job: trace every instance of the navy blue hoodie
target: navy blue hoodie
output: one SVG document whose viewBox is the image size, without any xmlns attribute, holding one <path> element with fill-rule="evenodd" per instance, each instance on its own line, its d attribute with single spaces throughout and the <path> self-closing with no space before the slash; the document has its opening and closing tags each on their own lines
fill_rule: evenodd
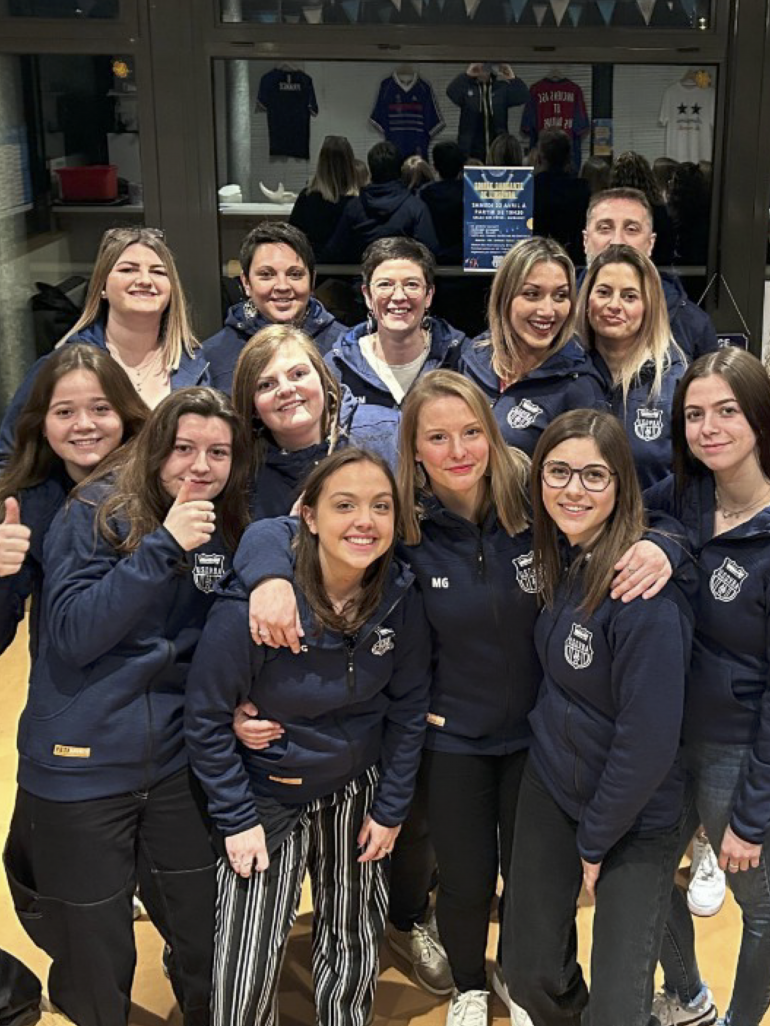
<svg viewBox="0 0 770 1026">
<path fill-rule="evenodd" d="M 368 245 L 378 239 L 396 236 L 405 236 L 423 243 L 434 253 L 438 253 L 439 247 L 428 208 L 419 197 L 414 195 L 398 180 L 365 186 L 357 197 L 352 198 L 345 207 L 334 233 L 322 252 L 321 260 L 326 263 L 357 264 Z"/>
<path fill-rule="evenodd" d="M 506 443 L 532 455 L 540 435 L 554 418 L 565 411 L 578 408 L 593 408 L 604 404 L 601 399 L 600 388 L 591 364 L 579 343 L 573 338 L 522 379 L 501 392 L 499 380 L 492 367 L 492 345 L 478 345 L 490 337 L 486 333 L 473 340 L 468 340 L 463 344 L 457 369 L 476 383 L 488 397 Z"/>
<path fill-rule="evenodd" d="M 381 774 L 371 814 L 376 822 L 391 827 L 405 820 L 411 800 L 424 737 L 429 675 L 429 636 L 419 594 L 411 587 L 413 576 L 408 569 L 394 560 L 380 605 L 353 639 L 317 626 L 304 596 L 297 597 L 306 638 L 299 654 L 254 645 L 248 633 L 248 592 L 233 574 L 220 593 L 208 620 L 191 671 L 187 694 L 186 733 L 192 766 L 208 794 L 210 814 L 225 836 L 244 831 L 260 822 L 255 795 L 295 806 L 335 792 L 379 762 Z M 282 723 L 286 733 L 263 751 L 249 751 L 237 743 L 232 729 L 233 709 L 247 698 L 255 703 L 261 715 Z M 296 521 L 281 533 L 286 546 L 296 527 Z M 243 536 L 247 546 L 250 533 L 262 525 L 253 525 Z"/>
<path fill-rule="evenodd" d="M 274 323 L 257 312 L 253 318 L 246 315 L 243 302 L 239 302 L 229 308 L 223 329 L 203 342 L 203 351 L 209 364 L 209 372 L 212 386 L 230 395 L 232 391 L 235 366 L 243 348 L 256 332 Z M 297 326 L 312 338 L 322 355 L 326 353 L 334 342 L 349 329 L 334 318 L 315 297 L 311 296 L 303 319 Z"/>
<path fill-rule="evenodd" d="M 51 354 L 48 353 L 33 363 L 16 392 L 5 414 L 0 431 L 0 455 L 6 458 L 13 450 L 17 421 L 34 383 L 40 369 Z M 197 349 L 191 357 L 183 349 L 178 368 L 171 373 L 171 389 L 190 387 L 192 385 L 210 385 L 208 362 L 201 349 Z M 96 321 L 66 340 L 65 345 L 74 345 L 79 342 L 106 350 L 105 324 L 101 321 Z"/>
<path fill-rule="evenodd" d="M 693 602 L 696 626 L 686 699 L 683 737 L 687 741 L 742 745 L 752 749 L 746 772 L 736 793 L 730 824 L 737 835 L 750 843 L 763 844 L 770 828 L 770 507 L 759 512 L 749 521 L 714 537 L 715 487 L 713 475 L 706 473 L 677 495 L 673 475 L 645 492 L 645 505 L 677 517 L 684 527 L 688 541 L 697 560 L 698 586 Z"/>
<path fill-rule="evenodd" d="M 544 672 L 543 684 L 530 720 L 534 736 L 529 756 L 552 797 L 567 815 L 578 822 L 577 843 L 580 856 L 593 863 L 602 861 L 608 852 L 629 830 L 648 831 L 673 828 L 680 818 L 683 794 L 683 775 L 677 759 L 683 710 L 685 674 L 689 663 L 691 633 L 689 611 L 675 587 L 669 586 L 657 597 L 625 604 L 607 597 L 590 617 L 578 608 L 583 596 L 578 582 L 572 586 L 565 580 L 558 590 L 553 609 L 544 608 L 536 625 L 535 640 Z"/>
<path fill-rule="evenodd" d="M 366 403 L 386 407 L 399 406 L 390 390 L 361 352 L 360 339 L 370 333 L 365 322 L 347 331 L 345 335 L 337 340 L 326 356 L 325 361 L 339 380 L 351 390 L 354 395 Z M 441 318 L 430 317 L 430 349 L 418 377 L 437 369 L 454 369 L 460 354 L 460 348 L 466 340 L 464 333 L 454 328 Z"/>
<path fill-rule="evenodd" d="M 301 492 L 304 478 L 329 452 L 329 441 L 325 441 L 291 453 L 273 444 L 268 445 L 264 462 L 257 474 L 251 490 L 250 509 L 252 520 L 287 515 Z M 337 448 L 353 445 L 376 452 L 384 458 L 395 472 L 397 467 L 399 414 L 395 411 L 359 402 L 343 384 L 340 408 L 340 433 L 337 443 Z"/>
<path fill-rule="evenodd" d="M 122 557 L 95 528 L 97 505 L 108 489 L 102 481 L 59 512 L 49 530 L 44 547 L 44 578 L 38 655 L 32 669 L 28 701 L 19 725 L 19 785 L 37 796 L 56 801 L 83 801 L 149 788 L 186 765 L 182 717 L 186 676 L 211 603 L 213 583 L 227 570 L 228 558 L 221 540 L 216 534 L 205 546 L 186 554 L 164 526 L 149 534 L 129 557 Z"/>
<path fill-rule="evenodd" d="M 588 351 L 588 356 L 602 385 L 604 396 L 609 409 L 623 424 L 630 443 L 641 486 L 645 488 L 669 475 L 672 465 L 671 430 L 671 409 L 675 390 L 686 370 L 686 364 L 677 349 L 673 347 L 669 350 L 670 364 L 663 374 L 660 393 L 654 400 L 650 395 L 654 374 L 654 365 L 651 360 L 644 364 L 637 379 L 629 390 L 625 404 L 620 385 L 615 385 L 605 361 L 597 350 Z"/>
</svg>

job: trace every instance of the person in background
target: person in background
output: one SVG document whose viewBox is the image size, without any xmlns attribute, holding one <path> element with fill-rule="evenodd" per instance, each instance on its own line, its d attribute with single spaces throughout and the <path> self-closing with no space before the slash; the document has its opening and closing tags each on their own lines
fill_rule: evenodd
<svg viewBox="0 0 770 1026">
<path fill-rule="evenodd" d="M 571 137 L 562 129 L 548 128 L 541 132 L 538 140 L 534 182 L 534 234 L 554 239 L 562 245 L 575 264 L 580 263 L 582 258 L 581 234 L 590 197 L 589 188 L 585 180 L 576 176 L 571 164 L 573 146 Z"/>
<path fill-rule="evenodd" d="M 332 234 L 343 211 L 350 198 L 358 194 L 354 153 L 347 137 L 327 135 L 320 149 L 315 173 L 307 187 L 301 190 L 291 212 L 289 223 L 304 233 L 317 257 L 326 242 Z"/>
<path fill-rule="evenodd" d="M 419 196 L 429 209 L 439 245 L 436 257 L 438 264 L 460 266 L 463 259 L 463 179 L 464 153 L 452 140 L 435 143 L 432 152 L 432 159 L 439 179 L 422 187 Z"/>
<path fill-rule="evenodd" d="M 651 257 L 655 242 L 652 210 L 645 195 L 640 190 L 623 188 L 597 193 L 590 199 L 583 238 L 587 265 L 604 249 L 611 244 L 627 244 Z M 679 278 L 672 272 L 665 271 L 660 274 L 666 302 L 672 335 L 690 362 L 706 352 L 715 351 L 718 347 L 716 332 L 708 315 L 689 299 Z"/>
<path fill-rule="evenodd" d="M 139 397 L 152 408 L 173 389 L 209 383 L 207 362 L 192 331 L 186 300 L 172 255 L 160 230 L 152 228 L 110 228 L 104 233 L 98 250 L 81 317 L 59 344 L 90 344 L 107 352 L 127 374 Z M 0 428 L 0 459 L 6 459 L 13 448 L 16 421 L 49 354 L 33 365 L 11 401 Z"/>
<path fill-rule="evenodd" d="M 666 202 L 648 161 L 640 154 L 628 151 L 619 155 L 612 164 L 609 188 L 630 188 L 637 189 L 645 195 L 653 213 L 653 230 L 655 241 L 651 257 L 656 266 L 669 266 L 674 262 L 675 246 L 675 233 L 673 223 L 666 206 Z"/>
<path fill-rule="evenodd" d="M 412 194 L 418 194 L 423 186 L 435 181 L 435 175 L 432 168 L 425 159 L 416 155 L 412 155 L 405 160 L 402 166 L 401 181 Z"/>
<path fill-rule="evenodd" d="M 291 324 L 300 328 L 313 339 L 320 352 L 325 353 L 346 328 L 333 317 L 312 294 L 315 281 L 315 259 L 312 247 L 303 232 L 289 223 L 265 221 L 251 230 L 243 240 L 240 252 L 241 280 L 247 299 L 230 307 L 223 328 L 204 342 L 204 354 L 208 362 L 212 386 L 231 394 L 234 368 L 241 351 L 251 337 L 259 330 L 271 324 Z"/>
<path fill-rule="evenodd" d="M 676 160 L 669 157 L 660 157 L 655 159 L 652 165 L 652 170 L 656 180 L 659 190 L 664 202 L 667 202 L 673 173 L 680 163 Z"/>
<path fill-rule="evenodd" d="M 326 361 L 334 374 L 357 397 L 369 405 L 399 407 L 415 381 L 423 374 L 440 367 L 453 367 L 465 338 L 464 334 L 430 313 L 434 292 L 435 261 L 430 251 L 416 240 L 400 237 L 377 240 L 367 248 L 362 261 L 363 284 L 362 288 L 368 311 L 367 321 L 351 329 L 327 353 Z"/>
<path fill-rule="evenodd" d="M 371 183 L 371 177 L 369 168 L 366 162 L 360 159 L 356 158 L 354 162 L 355 166 L 355 171 L 356 185 L 359 191 Z"/>
<path fill-rule="evenodd" d="M 709 237 L 711 196 L 709 180 L 698 165 L 690 162 L 683 162 L 673 171 L 668 198 L 668 209 L 672 219 L 676 236 L 675 251 L 675 262 L 684 265 L 701 265 L 707 263 Z"/>
<path fill-rule="evenodd" d="M 580 177 L 588 182 L 589 190 L 591 195 L 608 188 L 610 179 L 611 166 L 608 158 L 597 156 L 589 156 L 583 163 L 580 173 Z"/>
<path fill-rule="evenodd" d="M 493 139 L 488 149 L 486 162 L 488 167 L 505 167 L 522 166 L 523 160 L 523 151 L 520 141 L 508 132 L 500 134 Z"/>
</svg>

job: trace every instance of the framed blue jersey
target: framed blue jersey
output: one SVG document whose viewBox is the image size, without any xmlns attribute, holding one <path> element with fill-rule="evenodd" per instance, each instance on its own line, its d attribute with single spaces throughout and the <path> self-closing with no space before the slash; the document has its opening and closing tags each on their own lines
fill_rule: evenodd
<svg viewBox="0 0 770 1026">
<path fill-rule="evenodd" d="M 444 128 L 444 121 L 439 109 L 432 86 L 418 75 L 414 75 L 410 82 L 401 81 L 395 73 L 380 83 L 378 95 L 370 117 L 371 123 L 382 132 L 386 139 L 396 145 L 404 158 L 415 154 L 427 159 L 430 139 Z"/>
</svg>

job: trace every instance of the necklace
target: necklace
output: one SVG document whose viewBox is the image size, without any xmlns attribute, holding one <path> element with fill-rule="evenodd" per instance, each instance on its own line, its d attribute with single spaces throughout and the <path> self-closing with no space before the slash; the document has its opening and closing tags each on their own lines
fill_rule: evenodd
<svg viewBox="0 0 770 1026">
<path fill-rule="evenodd" d="M 729 509 L 725 507 L 719 497 L 717 488 L 715 486 L 715 501 L 716 511 L 726 520 L 734 519 L 766 503 L 770 496 L 770 485 L 761 497 L 748 505 L 740 509 Z"/>
<path fill-rule="evenodd" d="M 122 358 L 115 344 L 108 339 L 107 348 L 111 355 L 127 374 L 136 392 L 141 395 L 143 386 L 160 359 L 162 352 L 160 348 L 156 348 L 138 364 L 134 366 L 127 364 Z"/>
</svg>

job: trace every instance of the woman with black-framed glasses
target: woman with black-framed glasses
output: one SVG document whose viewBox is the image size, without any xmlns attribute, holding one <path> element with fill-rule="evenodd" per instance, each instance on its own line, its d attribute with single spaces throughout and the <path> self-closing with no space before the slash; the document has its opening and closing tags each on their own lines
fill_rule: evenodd
<svg viewBox="0 0 770 1026">
<path fill-rule="evenodd" d="M 172 389 L 209 384 L 208 366 L 192 329 L 186 300 L 173 256 L 160 229 L 137 226 L 110 228 L 102 236 L 81 317 L 58 344 L 87 343 L 106 350 L 126 373 L 137 392 L 149 407 L 154 408 Z M 0 429 L 0 457 L 6 458 L 13 448 L 16 421 L 46 356 L 33 365 L 11 402 Z"/>
<path fill-rule="evenodd" d="M 645 533 L 642 500 L 631 450 L 621 423 L 610 413 L 577 409 L 559 416 L 546 428 L 535 450 L 532 468 L 535 568 L 544 605 L 535 628 L 535 643 L 545 675 L 530 719 L 533 737 L 520 791 L 512 860 L 503 926 L 503 966 L 511 997 L 527 1010 L 535 1026 L 580 1026 L 588 1014 L 592 1026 L 647 1026 L 653 998 L 653 981 L 675 868 L 684 780 L 677 759 L 691 631 L 686 604 L 672 585 L 650 600 L 626 604 L 609 596 L 618 558 Z M 590 996 L 577 960 L 576 909 L 582 884 L 595 899 Z"/>
</svg>

